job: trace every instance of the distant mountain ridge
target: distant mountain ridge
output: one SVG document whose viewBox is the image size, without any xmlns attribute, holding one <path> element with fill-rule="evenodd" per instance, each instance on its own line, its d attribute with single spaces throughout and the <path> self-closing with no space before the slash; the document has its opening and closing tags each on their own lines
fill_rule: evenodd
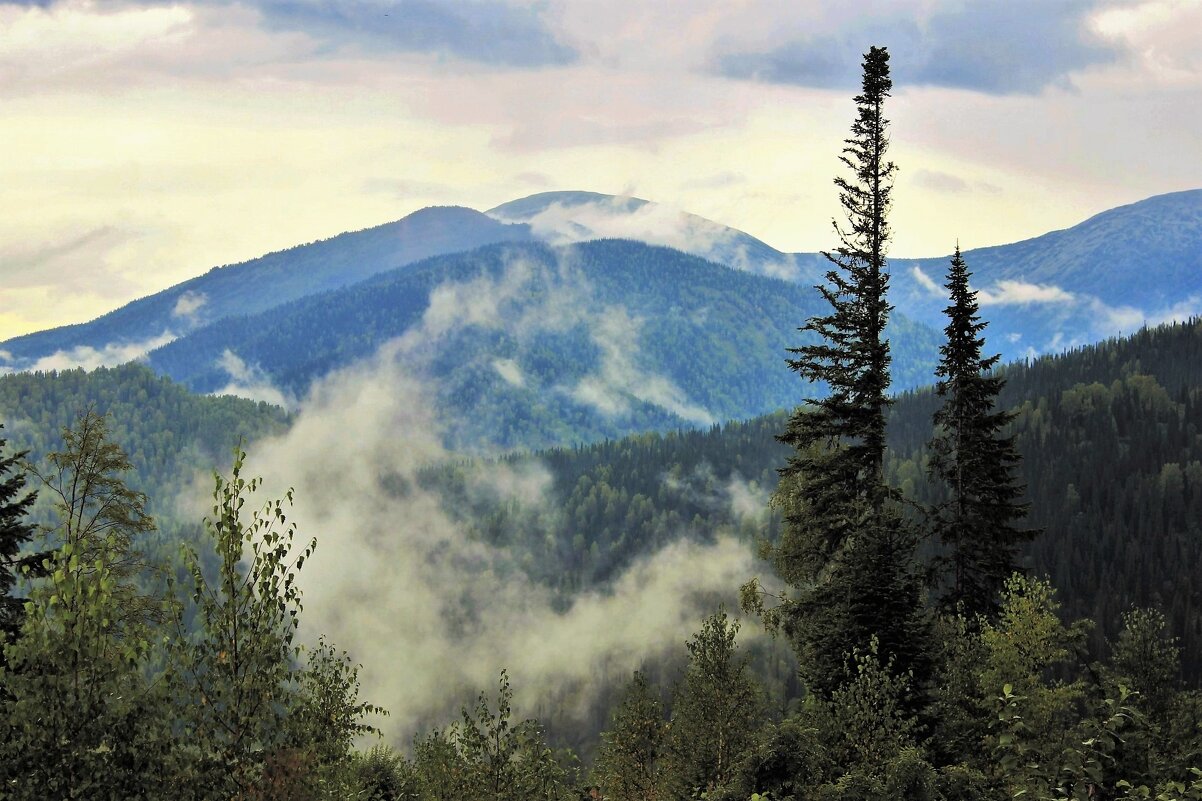
<svg viewBox="0 0 1202 801">
<path fill-rule="evenodd" d="M 783 366 L 786 348 L 803 341 L 797 326 L 820 308 L 818 295 L 805 286 L 735 270 L 673 250 L 627 240 L 598 240 L 560 247 L 536 242 L 492 244 L 471 252 L 436 257 L 336 290 L 300 299 L 257 315 L 226 318 L 149 353 L 149 366 L 199 392 L 254 393 L 256 386 L 284 396 L 302 397 L 312 382 L 389 344 L 393 361 L 431 388 L 457 447 L 525 447 L 584 442 L 648 430 L 663 430 L 745 417 L 798 402 L 806 387 Z M 896 315 L 891 324 L 896 385 L 910 388 L 930 381 L 937 358 L 937 332 Z"/>
<path fill-rule="evenodd" d="M 989 347 L 1013 358 L 1088 344 L 1162 322 L 1185 319 L 1202 312 L 1202 190 L 1191 190 L 1157 196 L 1102 212 L 1077 225 L 1012 244 L 965 250 L 964 256 L 981 292 L 983 314 L 991 321 Z M 941 326 L 946 297 L 942 289 L 948 258 L 893 259 L 892 303 L 914 319 Z"/>
<path fill-rule="evenodd" d="M 643 199 L 586 192 L 545 192 L 505 203 L 483 213 L 460 207 L 427 208 L 398 221 L 219 268 L 90 321 L 0 342 L 0 371 L 118 363 L 154 350 L 149 363 L 200 392 L 231 391 L 279 402 L 300 397 L 315 378 L 372 352 L 390 337 L 406 336 L 408 353 L 452 361 L 455 353 L 490 353 L 502 366 L 488 368 L 488 375 L 514 378 L 519 367 L 503 328 L 493 327 L 484 342 L 447 346 L 447 331 L 421 327 L 435 300 L 443 312 L 481 307 L 472 294 L 468 253 L 500 244 L 519 254 L 544 278 L 567 251 L 546 251 L 581 242 L 588 257 L 615 260 L 605 265 L 589 262 L 596 275 L 627 276 L 634 282 L 624 286 L 604 278 L 592 282 L 605 290 L 604 304 L 638 318 L 626 321 L 644 333 L 662 325 L 686 331 L 685 311 L 700 320 L 708 308 L 685 283 L 721 264 L 762 280 L 785 279 L 773 285 L 793 303 L 789 324 L 795 329 L 817 310 L 813 288 L 830 266 L 819 253 L 783 253 L 744 232 Z M 1202 311 L 1202 189 L 1154 197 L 1099 214 L 1076 226 L 1016 243 L 964 251 L 990 326 L 986 348 L 1011 360 L 1093 342 L 1150 324 Z M 891 298 L 898 323 L 926 343 L 943 325 L 945 257 L 891 260 Z M 653 427 L 754 413 L 768 409 L 741 388 L 713 386 L 701 393 L 713 401 L 667 413 L 675 399 L 645 419 Z M 567 356 L 581 357 L 586 342 L 615 333 L 579 330 L 575 344 L 540 362 L 545 390 L 560 390 L 549 379 L 551 369 L 575 370 Z M 739 343 L 765 309 L 745 307 L 727 331 L 705 329 L 708 346 L 718 347 L 722 336 Z M 640 301 L 641 283 L 669 276 L 682 283 L 672 296 L 659 291 L 660 307 Z M 679 258 L 611 244 L 593 248 L 591 242 L 619 240 L 671 248 L 694 258 L 686 269 Z M 913 350 L 914 362 L 898 362 L 898 388 L 918 384 L 925 357 Z M 578 416 L 568 428 L 592 436 L 620 435 L 629 429 L 596 424 Z M 558 411 L 537 425 L 536 442 L 562 441 Z M 625 259 L 673 266 L 662 275 L 632 272 Z M 498 292 L 496 271 L 484 276 L 475 291 L 485 295 Z M 429 374 L 445 377 L 456 371 L 449 361 Z M 613 321 L 593 313 L 588 324 L 615 327 Z M 589 360 L 610 353 L 593 341 Z M 514 298 L 484 298 L 501 309 Z M 536 282 L 526 289 L 543 292 L 554 285 Z M 654 369 L 678 369 L 670 360 L 657 362 Z M 733 287 L 739 281 L 728 276 L 717 284 Z M 713 380 L 736 380 L 718 370 Z M 280 331 L 274 344 L 262 332 Z M 408 271 L 421 276 L 406 284 Z M 272 387 L 266 395 L 249 390 Z M 423 346 L 412 340 L 432 336 Z"/>
<path fill-rule="evenodd" d="M 283 250 L 237 264 L 220 267 L 151 296 L 134 301 L 93 321 L 25 335 L 0 343 L 0 350 L 10 353 L 9 365 L 18 369 L 31 367 L 39 358 L 80 347 L 101 349 L 113 343 L 136 343 L 177 336 L 228 317 L 262 312 L 293 300 L 359 282 L 375 274 L 441 254 L 452 253 L 502 241 L 520 242 L 531 239 L 527 225 L 502 223 L 471 209 L 453 206 L 424 208 L 398 221 Z"/>
<path fill-rule="evenodd" d="M 1141 325 L 1183 319 L 1202 311 L 1202 189 L 1155 196 L 1097 214 L 1075 226 L 1011 244 L 969 249 L 963 251 L 991 325 L 987 347 L 1009 360 L 1086 344 L 1138 329 Z M 558 242 L 580 241 L 602 234 L 667 245 L 737 268 L 811 285 L 821 283 L 830 265 L 820 253 L 784 253 L 736 229 L 639 199 L 582 192 L 547 192 L 507 203 L 486 212 L 500 220 L 528 223 L 535 237 Z M 931 258 L 892 258 L 890 301 L 903 314 L 937 328 L 944 326 L 943 310 L 947 303 L 943 285 L 950 254 Z"/>
</svg>

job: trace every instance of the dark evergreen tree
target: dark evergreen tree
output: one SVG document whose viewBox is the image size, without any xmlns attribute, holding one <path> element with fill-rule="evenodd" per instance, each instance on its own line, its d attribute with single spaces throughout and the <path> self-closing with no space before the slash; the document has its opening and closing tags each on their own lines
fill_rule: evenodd
<svg viewBox="0 0 1202 801">
<path fill-rule="evenodd" d="M 940 582 L 946 586 L 941 601 L 951 609 L 960 604 L 968 615 L 995 613 L 1004 582 L 1017 569 L 1019 547 L 1035 533 L 1018 525 L 1028 508 L 1020 499 L 1025 490 L 1015 476 L 1020 460 L 1013 436 L 1002 433 L 1015 414 L 994 408 L 1005 379 L 991 373 L 1000 356 L 982 357 L 984 321 L 980 317 L 976 292 L 969 287 L 970 273 L 957 245 L 945 283 L 952 303 L 946 310 L 949 319 L 938 372 L 937 395 L 945 400 L 934 416 L 935 435 L 931 443 L 930 472 L 947 484 L 951 497 L 937 508 L 933 516 L 935 532 L 947 551 L 938 561 Z"/>
<path fill-rule="evenodd" d="M 806 476 L 800 489 L 806 502 L 806 525 L 824 532 L 828 553 L 834 553 L 847 535 L 856 516 L 848 511 L 865 500 L 878 513 L 887 495 L 883 480 L 886 411 L 889 404 L 890 350 L 884 331 L 890 309 L 886 299 L 888 284 L 885 255 L 890 234 L 887 219 L 895 164 L 886 160 L 888 120 L 883 116 L 883 104 L 891 89 L 888 51 L 873 46 L 864 57 L 862 93 L 855 98 L 858 114 L 840 159 L 853 175 L 834 179 L 847 217 L 846 227 L 833 223 L 841 245 L 826 256 L 834 266 L 825 274 L 829 284 L 816 287 L 831 307 L 829 314 L 812 317 L 801 330 L 816 334 L 820 341 L 788 350 L 797 356 L 787 364 L 805 379 L 828 388 L 827 396 L 810 398 L 793 415 L 780 439 L 798 449 L 781 474 Z"/>
<path fill-rule="evenodd" d="M 3 451 L 8 441 L 0 436 L 0 665 L 3 665 L 3 645 L 17 636 L 24 616 L 24 599 L 12 595 L 21 566 L 26 561 L 21 558 L 21 548 L 33 538 L 35 528 L 25 518 L 36 497 L 36 492 L 26 492 L 26 475 L 19 467 L 19 462 L 27 453 L 21 452 L 4 456 Z"/>
<path fill-rule="evenodd" d="M 783 514 L 782 535 L 774 557 L 779 574 L 801 592 L 780 609 L 779 621 L 796 645 L 803 675 L 811 689 L 824 696 L 851 678 L 853 654 L 877 638 L 883 660 L 901 672 L 918 668 L 923 656 L 921 585 L 914 572 L 915 531 L 900 518 L 884 478 L 886 414 L 889 405 L 890 351 L 884 332 L 889 312 L 885 253 L 890 234 L 887 219 L 895 164 L 885 159 L 889 143 L 883 105 L 890 92 L 889 53 L 873 46 L 864 57 L 862 92 L 855 99 L 858 111 L 841 159 L 852 175 L 835 179 L 847 224 L 834 223 L 840 246 L 827 256 L 833 266 L 819 290 L 831 308 L 828 314 L 811 318 L 801 331 L 817 335 L 818 342 L 790 349 L 789 366 L 806 380 L 827 387 L 827 396 L 810 398 L 794 412 L 779 440 L 796 448 L 781 473 L 776 502 Z"/>
</svg>

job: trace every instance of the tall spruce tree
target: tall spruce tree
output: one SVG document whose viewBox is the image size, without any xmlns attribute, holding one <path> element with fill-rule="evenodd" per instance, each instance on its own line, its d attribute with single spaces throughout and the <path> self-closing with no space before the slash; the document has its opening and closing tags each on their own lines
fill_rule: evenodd
<svg viewBox="0 0 1202 801">
<path fill-rule="evenodd" d="M 852 175 L 834 179 L 847 220 L 845 225 L 833 222 L 840 244 L 836 251 L 823 254 L 834 266 L 825 274 L 828 284 L 816 287 L 832 308 L 829 314 L 811 318 L 801 330 L 816 334 L 820 341 L 788 350 L 797 357 L 787 360 L 790 368 L 830 391 L 824 397 L 809 398 L 793 415 L 780 439 L 798 450 L 781 474 L 806 476 L 802 486 L 809 525 L 824 530 L 828 554 L 836 551 L 856 516 L 848 508 L 867 501 L 873 511 L 879 512 L 887 494 L 883 480 L 885 428 L 891 358 L 884 330 L 891 307 L 887 303 L 886 249 L 890 234 L 887 217 L 891 201 L 891 179 L 897 167 L 885 158 L 889 143 L 883 105 L 890 92 L 889 55 L 885 48 L 872 47 L 864 57 L 862 91 L 855 99 L 858 112 L 840 159 Z"/>
<path fill-rule="evenodd" d="M 980 317 L 976 292 L 969 287 L 970 273 L 957 245 L 946 276 L 951 305 L 947 307 L 946 341 L 941 350 L 936 393 L 945 400 L 934 416 L 935 435 L 931 442 L 930 472 L 947 484 L 951 496 L 933 515 L 935 532 L 947 551 L 939 560 L 941 581 L 946 588 L 940 601 L 949 608 L 960 606 L 969 614 L 995 614 L 1005 581 L 1016 570 L 1019 546 L 1036 533 L 1019 525 L 1028 508 L 1020 499 L 1025 490 L 1015 476 L 1020 459 L 1012 437 L 1001 433 L 1015 415 L 994 408 L 1005 379 L 991 373 L 1000 356 L 982 357 L 984 321 Z"/>
<path fill-rule="evenodd" d="M 7 440 L 0 435 L 0 667 L 3 663 L 3 645 L 16 637 L 24 617 L 24 599 L 12 595 L 20 570 L 27 560 L 21 557 L 21 548 L 33 538 L 35 527 L 24 520 L 37 494 L 26 490 L 26 475 L 18 466 L 26 451 L 3 456 Z"/>
<path fill-rule="evenodd" d="M 885 48 L 872 47 L 864 57 L 862 91 L 855 99 L 858 112 L 840 159 L 852 174 L 835 179 L 847 223 L 834 225 L 841 246 L 826 255 L 832 266 L 819 290 L 830 306 L 829 314 L 812 318 L 801 330 L 817 335 L 817 342 L 790 349 L 789 366 L 808 380 L 828 388 L 827 396 L 810 398 L 794 412 L 779 439 L 797 449 L 783 469 L 775 501 L 785 520 L 774 556 L 778 573 L 797 591 L 777 612 L 777 620 L 793 641 L 810 691 L 825 697 L 854 676 L 854 656 L 876 638 L 883 660 L 901 672 L 924 673 L 921 586 L 914 569 L 915 531 L 900 518 L 883 475 L 890 353 L 884 330 L 888 318 L 886 249 L 890 234 L 887 220 L 895 165 L 886 158 L 889 143 L 883 105 L 890 92 L 889 55 Z"/>
</svg>

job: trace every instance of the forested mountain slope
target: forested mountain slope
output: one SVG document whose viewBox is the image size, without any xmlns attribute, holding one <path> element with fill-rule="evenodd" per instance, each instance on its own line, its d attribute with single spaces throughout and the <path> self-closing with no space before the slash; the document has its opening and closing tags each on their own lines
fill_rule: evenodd
<svg viewBox="0 0 1202 801">
<path fill-rule="evenodd" d="M 149 365 L 200 392 L 220 391 L 231 383 L 230 359 L 286 393 L 301 398 L 314 380 L 389 345 L 391 358 L 430 387 L 453 444 L 460 448 L 549 446 L 748 417 L 778 408 L 796 394 L 796 383 L 781 364 L 787 349 L 805 340 L 796 329 L 818 310 L 819 297 L 811 288 L 724 267 L 677 251 L 624 240 L 605 240 L 558 248 L 536 243 L 491 245 L 470 253 L 436 257 L 333 292 L 308 297 L 258 315 L 228 319 L 166 345 L 150 354 Z M 936 332 L 895 315 L 891 322 L 896 386 L 918 386 L 931 380 L 939 346 Z"/>
<path fill-rule="evenodd" d="M 987 347 L 1013 358 L 1028 352 L 1052 352 L 1135 331 L 1141 327 L 1202 312 L 1202 189 L 1157 196 L 1104 212 L 1072 227 L 1013 244 L 964 251 L 976 287 L 984 290 L 979 298 L 991 325 L 987 332 Z M 893 259 L 892 303 L 916 319 L 937 325 L 946 302 L 943 285 L 948 259 Z"/>
<path fill-rule="evenodd" d="M 1026 550 L 1025 562 L 1033 573 L 1050 575 L 1060 592 L 1068 618 L 1087 617 L 1099 622 L 1092 642 L 1098 650 L 1119 630 L 1119 615 L 1133 604 L 1163 606 L 1181 642 L 1187 671 L 1194 679 L 1202 674 L 1202 587 L 1196 568 L 1202 558 L 1202 322 L 1195 320 L 1006 368 L 1001 404 L 1019 411 L 1014 425 L 1031 503 L 1030 524 L 1047 530 Z M 557 556 L 550 562 L 566 571 L 556 579 L 571 587 L 588 587 L 620 573 L 633 559 L 678 536 L 708 538 L 725 529 L 774 536 L 775 522 L 760 513 L 789 451 L 773 439 L 783 429 L 785 416 L 779 413 L 749 421 L 664 435 L 646 434 L 569 450 L 553 450 L 533 456 L 551 468 L 561 509 Z M 926 503 L 938 497 L 925 478 L 926 441 L 937 400 L 929 389 L 899 396 L 890 418 L 891 453 L 887 470 L 908 497 Z M 488 525 L 493 538 L 519 537 L 499 511 Z"/>
<path fill-rule="evenodd" d="M 62 449 L 61 430 L 76 424 L 79 414 L 90 407 L 98 413 L 111 415 L 111 439 L 127 451 L 134 470 L 129 482 L 133 488 L 148 495 L 153 514 L 175 515 L 172 503 L 180 488 L 188 484 L 197 472 L 207 473 L 230 462 L 234 446 L 285 430 L 290 420 L 282 409 L 236 397 L 199 396 L 142 365 L 133 363 L 114 368 L 101 368 L 87 373 L 81 369 L 50 373 L 23 373 L 0 376 L 0 418 L 12 448 L 31 451 L 28 458 L 38 464 L 47 452 Z"/>
<path fill-rule="evenodd" d="M 397 221 L 276 252 L 238 264 L 213 268 L 204 274 L 153 295 L 132 302 L 93 321 L 17 337 L 0 344 L 0 350 L 7 351 L 9 365 L 19 369 L 53 353 L 84 347 L 102 350 L 107 346 L 144 342 L 186 332 L 233 315 L 255 314 L 301 297 L 353 284 L 377 273 L 440 254 L 457 252 L 500 241 L 524 241 L 530 238 L 527 226 L 502 224 L 478 212 L 463 207 L 434 207 L 423 209 Z"/>
</svg>

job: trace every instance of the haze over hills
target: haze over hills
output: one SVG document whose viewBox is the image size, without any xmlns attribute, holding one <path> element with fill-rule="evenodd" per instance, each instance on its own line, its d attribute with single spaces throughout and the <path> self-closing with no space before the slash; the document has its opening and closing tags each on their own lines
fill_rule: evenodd
<svg viewBox="0 0 1202 801">
<path fill-rule="evenodd" d="M 796 329 L 803 318 L 820 311 L 817 295 L 808 287 L 732 269 L 673 250 L 626 240 L 600 240 L 567 247 L 515 242 L 427 260 L 336 291 L 315 295 L 256 315 L 226 319 L 151 352 L 149 365 L 200 392 L 233 392 L 268 399 L 299 398 L 320 377 L 386 347 L 390 358 L 428 385 L 457 445 L 464 447 L 546 446 L 742 418 L 794 403 L 804 389 L 782 363 L 787 349 L 801 341 Z M 891 323 L 896 383 L 905 388 L 929 382 L 937 359 L 938 335 L 897 315 Z"/>
<path fill-rule="evenodd" d="M 979 290 L 983 314 L 992 322 L 989 347 L 1011 357 L 1062 350 L 1171 320 L 1183 320 L 1202 311 L 1202 189 L 1156 196 L 1098 214 L 1073 227 L 1012 244 L 966 250 L 964 255 Z M 948 259 L 894 259 L 890 301 L 913 317 L 931 324 L 940 324 L 947 297 L 942 286 Z"/>
<path fill-rule="evenodd" d="M 974 276 L 986 317 L 992 321 L 987 347 L 1009 360 L 1084 344 L 1202 311 L 1202 189 L 1157 196 L 1099 214 L 1073 227 L 1012 244 L 966 249 L 963 254 Z M 737 268 L 811 285 L 821 283 L 829 264 L 819 253 L 784 253 L 736 229 L 640 199 L 581 192 L 547 192 L 498 206 L 486 212 L 500 220 L 528 223 L 534 236 L 553 242 L 580 241 L 599 236 L 618 237 L 667 245 Z M 950 254 L 931 258 L 892 258 L 891 303 L 903 314 L 938 328 L 944 325 L 943 310 L 947 303 L 943 285 Z M 949 246 L 956 239 L 955 231 L 948 231 Z"/>
</svg>

